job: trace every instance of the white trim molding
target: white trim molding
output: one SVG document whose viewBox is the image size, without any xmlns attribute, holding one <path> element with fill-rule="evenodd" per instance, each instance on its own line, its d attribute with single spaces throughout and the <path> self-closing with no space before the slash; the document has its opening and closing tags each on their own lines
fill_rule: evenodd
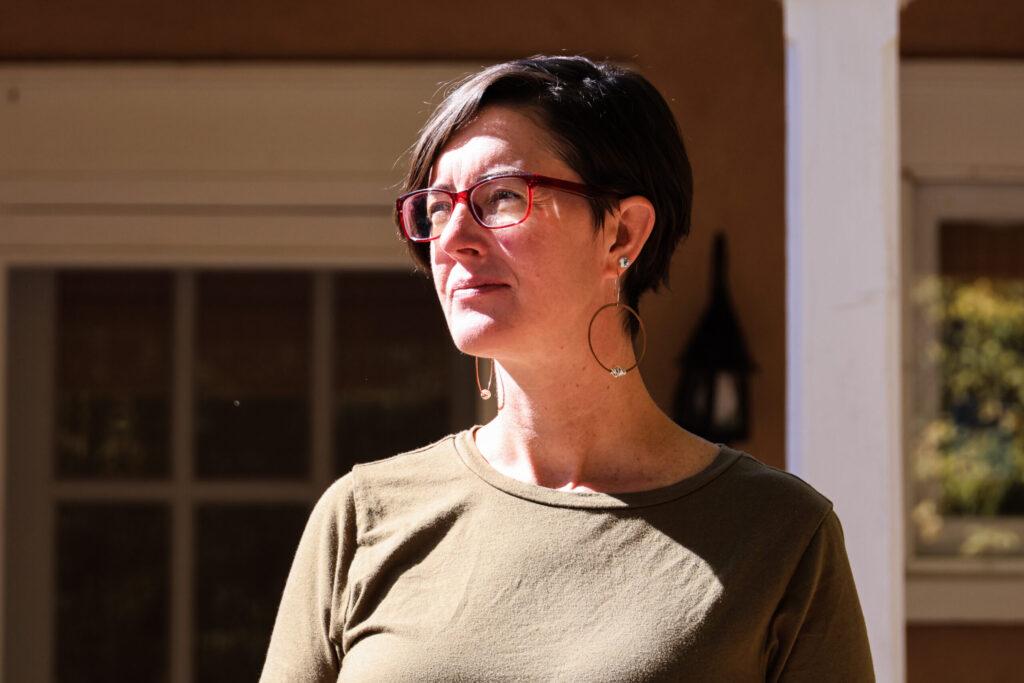
<svg viewBox="0 0 1024 683">
<path fill-rule="evenodd" d="M 469 64 L 286 65 L 178 64 L 118 65 L 84 63 L 80 65 L 23 64 L 0 66 L 0 166 L 0 257 L 12 264 L 229 265 L 240 262 L 257 265 L 400 267 L 409 263 L 389 215 L 402 176 L 401 160 L 443 86 L 476 67 Z"/>
<path fill-rule="evenodd" d="M 1024 135 L 1020 134 L 1024 105 L 1024 66 L 1019 62 L 928 60 L 903 60 L 900 72 L 901 160 L 903 171 L 917 183 L 978 183 L 991 184 L 1024 183 Z"/>
<path fill-rule="evenodd" d="M 900 374 L 899 197 L 897 107 L 898 0 L 785 0 L 787 127 L 787 466 L 832 500 L 845 530 L 846 544 L 866 621 L 878 681 L 897 681 L 905 679 L 901 441 Z"/>
</svg>

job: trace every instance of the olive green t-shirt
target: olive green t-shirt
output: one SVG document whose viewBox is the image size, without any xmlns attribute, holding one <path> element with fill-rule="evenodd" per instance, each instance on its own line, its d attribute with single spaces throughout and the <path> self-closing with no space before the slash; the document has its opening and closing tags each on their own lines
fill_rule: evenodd
<svg viewBox="0 0 1024 683">
<path fill-rule="evenodd" d="M 830 501 L 797 477 L 723 445 L 710 467 L 675 484 L 649 491 L 621 494 L 558 491 L 521 482 L 499 473 L 481 456 L 468 429 L 416 451 L 356 467 L 326 490 L 309 518 L 285 586 L 261 681 L 283 681 L 874 681 L 872 663 L 862 613 L 846 553 L 842 529 Z"/>
</svg>

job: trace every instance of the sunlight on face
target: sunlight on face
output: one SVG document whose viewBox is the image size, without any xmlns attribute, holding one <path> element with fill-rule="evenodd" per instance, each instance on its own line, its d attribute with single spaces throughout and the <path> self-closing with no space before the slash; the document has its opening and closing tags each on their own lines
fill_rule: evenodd
<svg viewBox="0 0 1024 683">
<path fill-rule="evenodd" d="M 570 343 L 585 344 L 586 325 L 592 312 L 601 302 L 601 243 L 596 234 L 588 201 L 580 196 L 536 186 L 530 216 L 520 225 L 492 230 L 479 225 L 463 203 L 452 207 L 438 239 L 430 243 L 431 264 L 435 286 L 456 347 L 466 353 L 505 360 L 528 359 L 539 354 L 550 354 Z M 533 173 L 578 182 L 582 180 L 554 153 L 549 134 L 521 110 L 497 106 L 484 108 L 474 121 L 450 140 L 431 169 L 431 186 L 461 191 L 485 176 L 503 172 Z"/>
</svg>

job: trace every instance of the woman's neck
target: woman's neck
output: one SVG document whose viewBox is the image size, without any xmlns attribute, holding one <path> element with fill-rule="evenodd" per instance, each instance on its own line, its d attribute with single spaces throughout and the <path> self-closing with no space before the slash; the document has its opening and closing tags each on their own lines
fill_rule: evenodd
<svg viewBox="0 0 1024 683">
<path fill-rule="evenodd" d="M 706 467 L 718 448 L 678 427 L 656 406 L 636 369 L 619 379 L 594 367 L 590 357 L 576 361 L 581 366 L 558 372 L 496 367 L 498 416 L 475 433 L 479 450 L 497 471 L 521 481 L 561 490 L 621 492 L 650 489 L 673 482 Z"/>
</svg>

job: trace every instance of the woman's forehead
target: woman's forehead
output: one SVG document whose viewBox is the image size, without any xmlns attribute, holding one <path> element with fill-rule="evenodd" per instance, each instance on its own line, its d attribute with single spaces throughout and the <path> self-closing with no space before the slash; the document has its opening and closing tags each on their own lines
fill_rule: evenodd
<svg viewBox="0 0 1024 683">
<path fill-rule="evenodd" d="M 483 176 L 498 172 L 515 171 L 564 176 L 571 171 L 554 152 L 550 134 L 530 117 L 513 108 L 492 106 L 485 108 L 467 125 L 455 134 L 442 149 L 431 168 L 430 186 L 457 185 L 461 188 Z"/>
</svg>

